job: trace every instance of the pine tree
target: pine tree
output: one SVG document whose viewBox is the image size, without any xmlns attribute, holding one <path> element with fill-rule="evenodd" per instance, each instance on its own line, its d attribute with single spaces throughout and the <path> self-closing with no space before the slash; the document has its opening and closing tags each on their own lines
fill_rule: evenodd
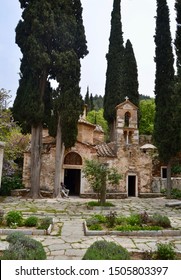
<svg viewBox="0 0 181 280">
<path fill-rule="evenodd" d="M 113 133 L 114 129 L 114 125 L 116 116 L 116 112 L 115 108 L 119 103 L 124 101 L 125 94 L 122 90 L 123 86 L 123 63 L 124 53 L 123 38 L 121 18 L 120 5 L 120 0 L 114 0 L 113 7 L 111 22 L 111 31 L 109 41 L 109 50 L 107 56 L 106 54 L 107 61 L 106 84 L 105 88 L 104 105 L 104 116 L 108 123 L 110 130 L 112 140 L 114 137 Z"/>
<path fill-rule="evenodd" d="M 124 80 L 123 78 L 124 90 L 125 96 L 128 96 L 130 101 L 138 107 L 139 103 L 138 83 L 138 74 L 137 65 L 133 49 L 132 45 L 130 41 L 131 40 L 127 40 L 125 49 L 124 62 Z"/>
<path fill-rule="evenodd" d="M 156 64 L 155 92 L 156 114 L 155 112 L 154 134 L 154 138 L 156 145 L 158 149 L 160 159 L 167 165 L 167 195 L 170 196 L 171 186 L 171 160 L 178 150 L 177 135 L 178 130 L 175 124 L 174 113 L 174 101 L 174 66 L 173 68 L 174 61 L 172 49 L 172 45 L 170 29 L 169 18 L 169 11 L 168 6 L 166 0 L 157 0 L 156 34 L 155 36 L 156 52 L 155 60 Z"/>
</svg>

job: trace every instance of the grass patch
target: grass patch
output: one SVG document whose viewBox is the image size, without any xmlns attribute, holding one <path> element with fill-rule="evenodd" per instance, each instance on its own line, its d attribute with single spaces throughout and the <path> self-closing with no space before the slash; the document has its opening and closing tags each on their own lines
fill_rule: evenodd
<svg viewBox="0 0 181 280">
<path fill-rule="evenodd" d="M 103 204 L 99 203 L 101 202 L 95 201 L 91 201 L 86 204 L 90 207 L 98 206 L 103 207 L 114 207 L 115 205 L 114 204 L 110 202 L 106 202 Z"/>
</svg>

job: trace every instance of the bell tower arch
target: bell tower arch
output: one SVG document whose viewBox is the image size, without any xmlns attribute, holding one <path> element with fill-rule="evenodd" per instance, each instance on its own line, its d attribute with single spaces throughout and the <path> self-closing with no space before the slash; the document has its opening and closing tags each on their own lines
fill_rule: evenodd
<svg viewBox="0 0 181 280">
<path fill-rule="evenodd" d="M 138 145 L 139 143 L 138 119 L 138 107 L 136 106 L 131 102 L 130 102 L 128 97 L 126 97 L 124 102 L 116 106 L 116 136 L 117 146 Z"/>
</svg>

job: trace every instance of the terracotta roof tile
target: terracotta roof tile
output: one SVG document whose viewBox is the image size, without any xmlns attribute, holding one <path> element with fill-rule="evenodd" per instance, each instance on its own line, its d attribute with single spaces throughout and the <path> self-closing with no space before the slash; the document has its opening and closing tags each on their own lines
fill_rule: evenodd
<svg viewBox="0 0 181 280">
<path fill-rule="evenodd" d="M 116 157 L 116 154 L 113 149 L 113 144 L 111 143 L 108 144 L 104 143 L 96 146 L 97 152 L 98 157 Z"/>
</svg>

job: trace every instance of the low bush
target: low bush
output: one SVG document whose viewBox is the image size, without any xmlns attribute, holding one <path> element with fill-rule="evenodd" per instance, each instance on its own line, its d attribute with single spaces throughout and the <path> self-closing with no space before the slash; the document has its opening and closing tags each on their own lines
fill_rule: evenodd
<svg viewBox="0 0 181 280">
<path fill-rule="evenodd" d="M 1 257 L 2 260 L 45 260 L 46 258 L 46 253 L 41 243 L 40 242 L 33 239 L 24 235 L 23 233 L 17 232 L 18 233 L 14 233 L 10 234 L 7 238 L 8 243 L 9 241 L 9 246 L 7 250 L 4 251 L 2 256 Z"/>
<path fill-rule="evenodd" d="M 146 226 L 133 225 L 129 225 L 130 224 L 126 225 L 117 225 L 115 228 L 115 230 L 120 231 L 138 231 L 142 230 L 140 231 L 147 230 L 160 230 L 163 228 L 161 227 L 156 225 L 150 226 L 144 225 Z"/>
<path fill-rule="evenodd" d="M 176 253 L 173 245 L 171 244 L 173 243 L 165 243 L 167 244 L 162 243 L 158 243 L 157 245 L 157 249 L 153 256 L 154 259 L 159 260 L 175 260 L 176 258 Z"/>
<path fill-rule="evenodd" d="M 14 226 L 21 226 L 23 222 L 23 220 L 22 213 L 20 211 L 16 211 L 12 210 L 13 211 L 10 211 L 6 214 L 5 219 L 7 226 L 13 227 Z"/>
<path fill-rule="evenodd" d="M 41 219 L 39 224 L 38 229 L 42 229 L 47 230 L 50 224 L 54 223 L 53 222 L 51 217 L 46 217 L 42 219 Z"/>
<path fill-rule="evenodd" d="M 167 216 L 163 216 L 160 214 L 157 213 L 153 215 L 151 221 L 151 222 L 153 225 L 157 225 L 163 227 L 163 228 L 167 228 L 171 227 L 171 223 L 168 217 Z"/>
<path fill-rule="evenodd" d="M 98 231 L 103 229 L 101 225 L 99 224 L 93 224 L 89 226 L 89 230 L 97 230 Z"/>
<path fill-rule="evenodd" d="M 116 223 L 116 219 L 117 215 L 116 211 L 110 211 L 110 212 L 106 217 L 107 222 L 107 226 L 110 228 L 114 227 Z"/>
<path fill-rule="evenodd" d="M 181 190 L 175 188 L 171 190 L 171 197 L 175 199 L 181 199 Z"/>
<path fill-rule="evenodd" d="M 28 217 L 24 222 L 24 225 L 28 227 L 36 227 L 38 225 L 38 221 L 39 221 L 38 217 L 34 216 L 32 216 Z"/>
<path fill-rule="evenodd" d="M 141 225 L 141 218 L 139 214 L 131 214 L 126 220 L 128 224 L 132 226 Z"/>
<path fill-rule="evenodd" d="M 109 242 L 104 240 L 105 241 L 97 241 L 92 244 L 87 250 L 84 256 L 83 255 L 83 260 L 128 260 L 130 259 L 130 255 L 128 251 L 120 245 L 117 245 L 117 244 L 113 242 Z"/>
<path fill-rule="evenodd" d="M 6 176 L 2 177 L 0 192 L 0 195 L 3 196 L 10 196 L 11 194 L 11 190 L 17 189 L 21 189 L 25 187 L 24 186 L 22 182 L 22 179 L 20 177 L 16 176 Z"/>
</svg>

